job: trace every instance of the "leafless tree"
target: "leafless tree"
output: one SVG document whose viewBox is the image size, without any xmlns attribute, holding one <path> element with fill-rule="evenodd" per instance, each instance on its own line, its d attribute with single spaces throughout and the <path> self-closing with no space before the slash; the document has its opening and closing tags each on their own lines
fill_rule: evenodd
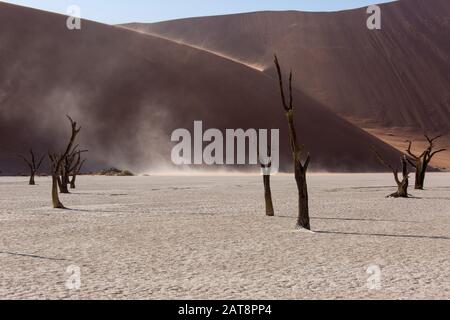
<svg viewBox="0 0 450 320">
<path fill-rule="evenodd" d="M 73 150 L 74 143 L 77 136 L 81 129 L 81 127 L 78 127 L 76 122 L 72 120 L 72 117 L 67 116 L 71 124 L 71 134 L 70 139 L 65 150 L 63 154 L 57 154 L 49 152 L 49 156 L 51 164 L 52 178 L 52 202 L 54 208 L 65 209 L 64 205 L 60 202 L 58 192 L 58 185 L 62 171 L 62 167 L 64 161 L 68 155 L 72 154 Z"/>
<path fill-rule="evenodd" d="M 277 57 L 275 54 L 274 61 L 278 75 L 279 85 L 281 93 L 281 98 L 288 124 L 290 145 L 293 156 L 295 178 L 298 190 L 299 211 L 298 213 L 297 228 L 304 228 L 310 230 L 310 225 L 308 201 L 308 195 L 306 174 L 310 160 L 310 156 L 308 153 L 305 161 L 302 165 L 302 160 L 301 160 L 304 147 L 299 145 L 298 142 L 294 122 L 294 112 L 292 86 L 292 71 L 290 72 L 289 81 L 289 103 L 287 103 L 284 91 L 283 78 L 280 65 Z"/>
<path fill-rule="evenodd" d="M 73 147 L 71 152 L 65 158 L 62 165 L 61 173 L 60 178 L 58 183 L 59 185 L 60 193 L 64 193 L 66 194 L 70 193 L 68 187 L 69 183 L 72 189 L 75 184 L 74 172 L 79 171 L 75 175 L 81 170 L 80 163 L 81 165 L 81 154 L 88 151 L 86 150 L 78 150 L 78 145 Z M 72 182 L 73 179 L 73 184 Z"/>
<path fill-rule="evenodd" d="M 71 172 L 70 187 L 71 189 L 75 189 L 76 187 L 76 178 L 79 174 L 81 172 L 81 168 L 82 168 L 86 160 L 87 159 L 81 159 L 81 152 L 78 152 L 77 155 L 77 159 L 74 166 L 73 165 L 73 169 Z"/>
<path fill-rule="evenodd" d="M 37 161 L 34 153 L 32 149 L 30 149 L 30 160 L 25 157 L 20 155 L 19 157 L 21 157 L 28 166 L 30 170 L 30 174 L 29 185 L 35 185 L 35 176 L 42 164 L 45 157 L 45 155 L 44 155 Z"/>
<path fill-rule="evenodd" d="M 406 159 L 415 169 L 415 189 L 423 190 L 426 172 L 430 161 L 436 154 L 447 150 L 445 149 L 441 149 L 435 150 L 434 142 L 438 139 L 444 135 L 439 135 L 435 137 L 431 138 L 427 135 L 425 135 L 429 145 L 423 152 L 419 155 L 414 154 L 411 149 L 412 145 L 412 142 L 408 140 L 408 147 L 406 151 L 409 157 L 411 157 Z"/>
<path fill-rule="evenodd" d="M 378 152 L 374 151 L 380 163 L 392 171 L 398 188 L 396 192 L 389 195 L 386 197 L 403 198 L 408 198 L 409 174 L 407 166 L 407 158 L 405 154 L 401 159 L 402 171 L 402 181 L 399 177 L 399 172 L 397 167 L 395 168 L 384 160 Z"/>
</svg>

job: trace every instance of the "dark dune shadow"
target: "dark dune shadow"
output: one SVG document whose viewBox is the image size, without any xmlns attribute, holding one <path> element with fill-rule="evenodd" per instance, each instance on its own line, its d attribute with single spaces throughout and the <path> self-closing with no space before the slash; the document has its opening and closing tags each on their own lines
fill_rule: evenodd
<svg viewBox="0 0 450 320">
<path fill-rule="evenodd" d="M 388 234 L 366 233 L 349 232 L 329 231 L 316 231 L 314 230 L 315 233 L 322 234 L 329 234 L 348 235 L 369 236 L 389 237 L 400 238 L 410 238 L 429 239 L 450 240 L 450 237 L 440 236 L 428 236 L 416 235 L 394 234 Z"/>
<path fill-rule="evenodd" d="M 5 254 L 9 255 L 26 257 L 40 259 L 58 261 L 67 261 L 67 259 L 59 258 L 55 258 L 40 256 L 39 255 L 27 254 L 11 252 L 0 251 L 0 254 Z"/>
</svg>

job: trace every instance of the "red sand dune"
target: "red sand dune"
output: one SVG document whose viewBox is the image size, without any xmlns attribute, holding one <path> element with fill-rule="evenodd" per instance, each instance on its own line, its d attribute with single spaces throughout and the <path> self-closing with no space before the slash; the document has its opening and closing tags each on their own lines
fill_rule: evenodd
<svg viewBox="0 0 450 320">
<path fill-rule="evenodd" d="M 377 126 L 387 127 L 394 126 L 411 127 L 419 131 L 450 131 L 450 0 L 402 0 L 397 2 L 380 5 L 382 19 L 381 30 L 371 31 L 365 26 L 368 15 L 365 8 L 331 13 L 279 12 L 263 12 L 187 19 L 151 24 L 130 24 L 126 26 L 219 53 L 246 64 L 257 66 L 273 76 L 272 56 L 276 51 L 286 67 L 292 67 L 296 76 L 295 83 L 297 88 L 333 111 L 359 123 L 375 122 Z"/>
<path fill-rule="evenodd" d="M 170 133 L 176 128 L 192 128 L 193 120 L 203 120 L 205 128 L 281 128 L 282 167 L 288 168 L 291 162 L 287 142 L 286 122 L 283 114 L 276 82 L 265 74 L 243 65 L 188 46 L 121 28 L 83 21 L 81 31 L 69 31 L 66 27 L 66 17 L 31 9 L 0 3 L 0 171 L 15 173 L 24 168 L 15 154 L 33 146 L 41 152 L 60 147 L 66 139 L 68 127 L 64 114 L 69 114 L 83 125 L 79 143 L 90 150 L 89 165 L 91 169 L 105 165 L 116 165 L 134 170 L 149 169 L 154 165 L 170 162 Z M 334 171 L 367 171 L 382 170 L 369 147 L 374 146 L 391 162 L 398 161 L 399 154 L 396 150 L 334 114 L 319 102 L 300 91 L 295 91 L 296 119 L 300 139 L 313 156 L 313 168 Z"/>
</svg>

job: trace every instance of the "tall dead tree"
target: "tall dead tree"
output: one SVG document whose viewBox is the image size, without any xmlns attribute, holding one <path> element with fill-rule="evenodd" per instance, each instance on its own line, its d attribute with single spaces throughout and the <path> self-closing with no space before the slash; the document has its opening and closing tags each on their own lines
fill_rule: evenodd
<svg viewBox="0 0 450 320">
<path fill-rule="evenodd" d="M 35 176 L 41 166 L 43 161 L 45 157 L 45 155 L 44 155 L 37 161 L 34 153 L 32 149 L 30 149 L 30 160 L 23 156 L 20 156 L 28 166 L 30 170 L 30 174 L 29 185 L 35 185 Z"/>
<path fill-rule="evenodd" d="M 301 160 L 304 147 L 300 147 L 298 143 L 294 122 L 294 109 L 293 104 L 292 81 L 292 70 L 290 71 L 289 82 L 289 103 L 287 103 L 284 91 L 283 78 L 280 65 L 277 57 L 275 54 L 274 61 L 278 75 L 279 85 L 281 93 L 281 98 L 288 124 L 290 145 L 293 157 L 295 178 L 298 190 L 298 203 L 299 209 L 298 213 L 297 228 L 304 228 L 310 230 L 310 225 L 308 201 L 308 195 L 306 174 L 310 161 L 310 156 L 308 153 L 305 161 L 302 165 L 302 160 Z"/>
<path fill-rule="evenodd" d="M 444 149 L 435 150 L 434 142 L 438 139 L 442 137 L 442 134 L 435 137 L 431 138 L 426 134 L 425 137 L 430 145 L 419 155 L 414 154 L 411 149 L 412 145 L 412 142 L 408 140 L 408 147 L 406 151 L 410 158 L 407 158 L 408 162 L 415 168 L 415 189 L 423 190 L 426 173 L 429 163 L 435 154 L 442 152 L 447 150 Z"/>
<path fill-rule="evenodd" d="M 270 179 L 272 163 L 271 158 L 271 143 L 268 143 L 268 148 L 267 152 L 268 156 L 268 161 L 263 161 L 260 156 L 259 160 L 261 167 L 261 169 L 263 176 L 264 194 L 265 200 L 266 216 L 275 216 L 274 211 L 271 192 Z M 259 155 L 259 150 L 258 153 Z"/>
<path fill-rule="evenodd" d="M 407 167 L 407 159 L 405 154 L 402 158 L 401 156 L 402 174 L 402 180 L 400 180 L 399 175 L 398 168 L 395 168 L 384 160 L 381 155 L 374 151 L 380 163 L 392 171 L 397 185 L 397 192 L 391 194 L 386 197 L 403 198 L 408 198 L 409 174 Z"/>
<path fill-rule="evenodd" d="M 60 154 L 50 153 L 49 151 L 49 156 L 51 164 L 52 178 L 52 202 L 54 208 L 65 209 L 64 205 L 60 202 L 58 192 L 58 181 L 62 172 L 63 163 L 67 156 L 73 152 L 73 147 L 76 137 L 80 131 L 82 127 L 78 127 L 76 122 L 73 121 L 71 117 L 67 116 L 71 124 L 71 134 L 70 139 L 64 152 L 64 153 Z"/>
</svg>

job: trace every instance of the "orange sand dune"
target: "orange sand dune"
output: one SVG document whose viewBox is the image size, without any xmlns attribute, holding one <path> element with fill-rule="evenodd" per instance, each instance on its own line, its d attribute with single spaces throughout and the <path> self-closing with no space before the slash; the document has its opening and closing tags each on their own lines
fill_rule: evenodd
<svg viewBox="0 0 450 320">
<path fill-rule="evenodd" d="M 414 127 L 417 132 L 430 131 L 450 132 L 450 0 L 402 0 L 381 5 L 381 30 L 371 31 L 365 26 L 368 15 L 365 8 L 339 12 L 321 13 L 289 12 L 263 12 L 187 19 L 151 24 L 130 24 L 126 26 L 154 34 L 225 55 L 245 64 L 263 66 L 268 74 L 274 76 L 272 61 L 273 53 L 278 53 L 285 67 L 292 67 L 296 76 L 295 83 L 296 87 L 328 108 L 345 117 L 370 119 L 382 127 L 397 126 Z"/>
</svg>

